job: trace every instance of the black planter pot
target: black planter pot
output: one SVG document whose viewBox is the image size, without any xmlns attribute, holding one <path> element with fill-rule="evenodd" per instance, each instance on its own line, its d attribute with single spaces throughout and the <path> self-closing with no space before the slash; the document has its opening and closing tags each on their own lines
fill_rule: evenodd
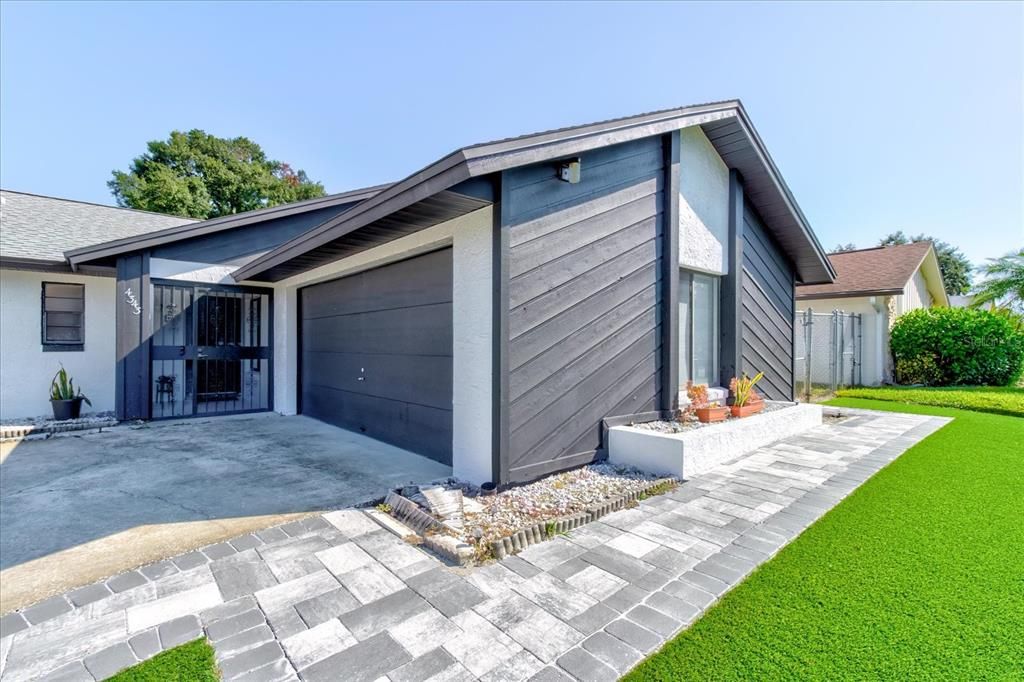
<svg viewBox="0 0 1024 682">
<path fill-rule="evenodd" d="M 55 420 L 59 421 L 77 419 L 80 415 L 83 398 L 79 397 L 68 400 L 50 400 Z"/>
</svg>

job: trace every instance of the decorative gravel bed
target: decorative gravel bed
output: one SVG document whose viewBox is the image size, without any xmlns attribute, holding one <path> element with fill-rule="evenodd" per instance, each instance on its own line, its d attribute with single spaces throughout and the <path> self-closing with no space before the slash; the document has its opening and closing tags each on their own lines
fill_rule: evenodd
<svg viewBox="0 0 1024 682">
<path fill-rule="evenodd" d="M 491 495 L 481 495 L 479 488 L 451 479 L 440 484 L 448 490 L 461 490 L 463 495 L 461 523 L 445 523 L 442 532 L 471 547 L 473 556 L 477 561 L 495 558 L 519 551 L 529 545 L 593 520 L 608 512 L 634 503 L 638 499 L 670 490 L 676 486 L 677 480 L 655 476 L 632 468 L 600 463 L 549 476 L 538 481 Z M 406 488 L 399 491 L 405 498 L 415 500 L 427 516 L 429 510 L 413 489 Z M 436 526 L 422 534 L 429 535 L 439 532 Z M 506 550 L 501 549 L 502 540 L 506 540 Z"/>
<path fill-rule="evenodd" d="M 662 433 L 679 433 L 690 430 L 716 426 L 726 422 L 710 423 L 701 422 L 694 416 L 685 416 L 684 421 L 674 420 L 662 420 L 640 423 L 628 424 L 631 426 L 640 429 L 656 431 Z M 790 406 L 794 403 L 766 401 L 765 406 L 759 414 L 770 413 Z M 727 422 L 739 419 L 730 415 L 724 420 Z"/>
</svg>

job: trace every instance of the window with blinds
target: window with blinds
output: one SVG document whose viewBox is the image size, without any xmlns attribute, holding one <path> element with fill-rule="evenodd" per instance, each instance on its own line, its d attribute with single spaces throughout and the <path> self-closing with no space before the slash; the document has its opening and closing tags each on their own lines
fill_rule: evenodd
<svg viewBox="0 0 1024 682">
<path fill-rule="evenodd" d="M 63 350 L 67 351 L 82 350 L 84 346 L 84 284 L 42 282 L 42 343 L 45 350 Z"/>
</svg>

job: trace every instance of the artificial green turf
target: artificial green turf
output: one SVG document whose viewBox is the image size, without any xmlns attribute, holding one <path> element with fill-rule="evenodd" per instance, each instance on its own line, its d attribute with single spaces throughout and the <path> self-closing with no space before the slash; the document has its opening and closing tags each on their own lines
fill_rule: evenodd
<svg viewBox="0 0 1024 682">
<path fill-rule="evenodd" d="M 881 400 L 961 409 L 1024 417 L 1024 388 L 1004 387 L 952 387 L 942 388 L 890 387 L 876 388 L 860 387 L 839 390 L 837 394 L 840 398 L 859 398 Z"/>
<path fill-rule="evenodd" d="M 1024 679 L 1024 419 L 974 412 L 855 399 L 837 399 L 833 405 L 956 417 L 953 421 L 882 470 L 724 598 L 699 621 L 632 672 L 627 680 L 902 680 L 947 679 L 963 680 Z"/>
<path fill-rule="evenodd" d="M 124 670 L 108 680 L 108 682 L 217 682 L 221 679 L 216 664 L 213 649 L 205 639 L 198 639 L 158 654 L 153 658 Z"/>
</svg>

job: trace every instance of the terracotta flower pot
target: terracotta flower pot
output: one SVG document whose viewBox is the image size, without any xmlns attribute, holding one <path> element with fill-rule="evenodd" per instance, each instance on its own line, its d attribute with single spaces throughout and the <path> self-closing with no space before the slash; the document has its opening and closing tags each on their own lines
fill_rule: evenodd
<svg viewBox="0 0 1024 682">
<path fill-rule="evenodd" d="M 759 401 L 755 402 L 749 402 L 741 407 L 734 405 L 730 406 L 731 413 L 733 417 L 741 418 L 753 415 L 761 411 L 764 406 L 763 401 Z"/>
<path fill-rule="evenodd" d="M 698 420 L 704 423 L 711 423 L 724 421 L 728 415 L 730 408 L 722 406 L 723 407 L 717 407 L 697 408 L 696 413 Z"/>
</svg>

